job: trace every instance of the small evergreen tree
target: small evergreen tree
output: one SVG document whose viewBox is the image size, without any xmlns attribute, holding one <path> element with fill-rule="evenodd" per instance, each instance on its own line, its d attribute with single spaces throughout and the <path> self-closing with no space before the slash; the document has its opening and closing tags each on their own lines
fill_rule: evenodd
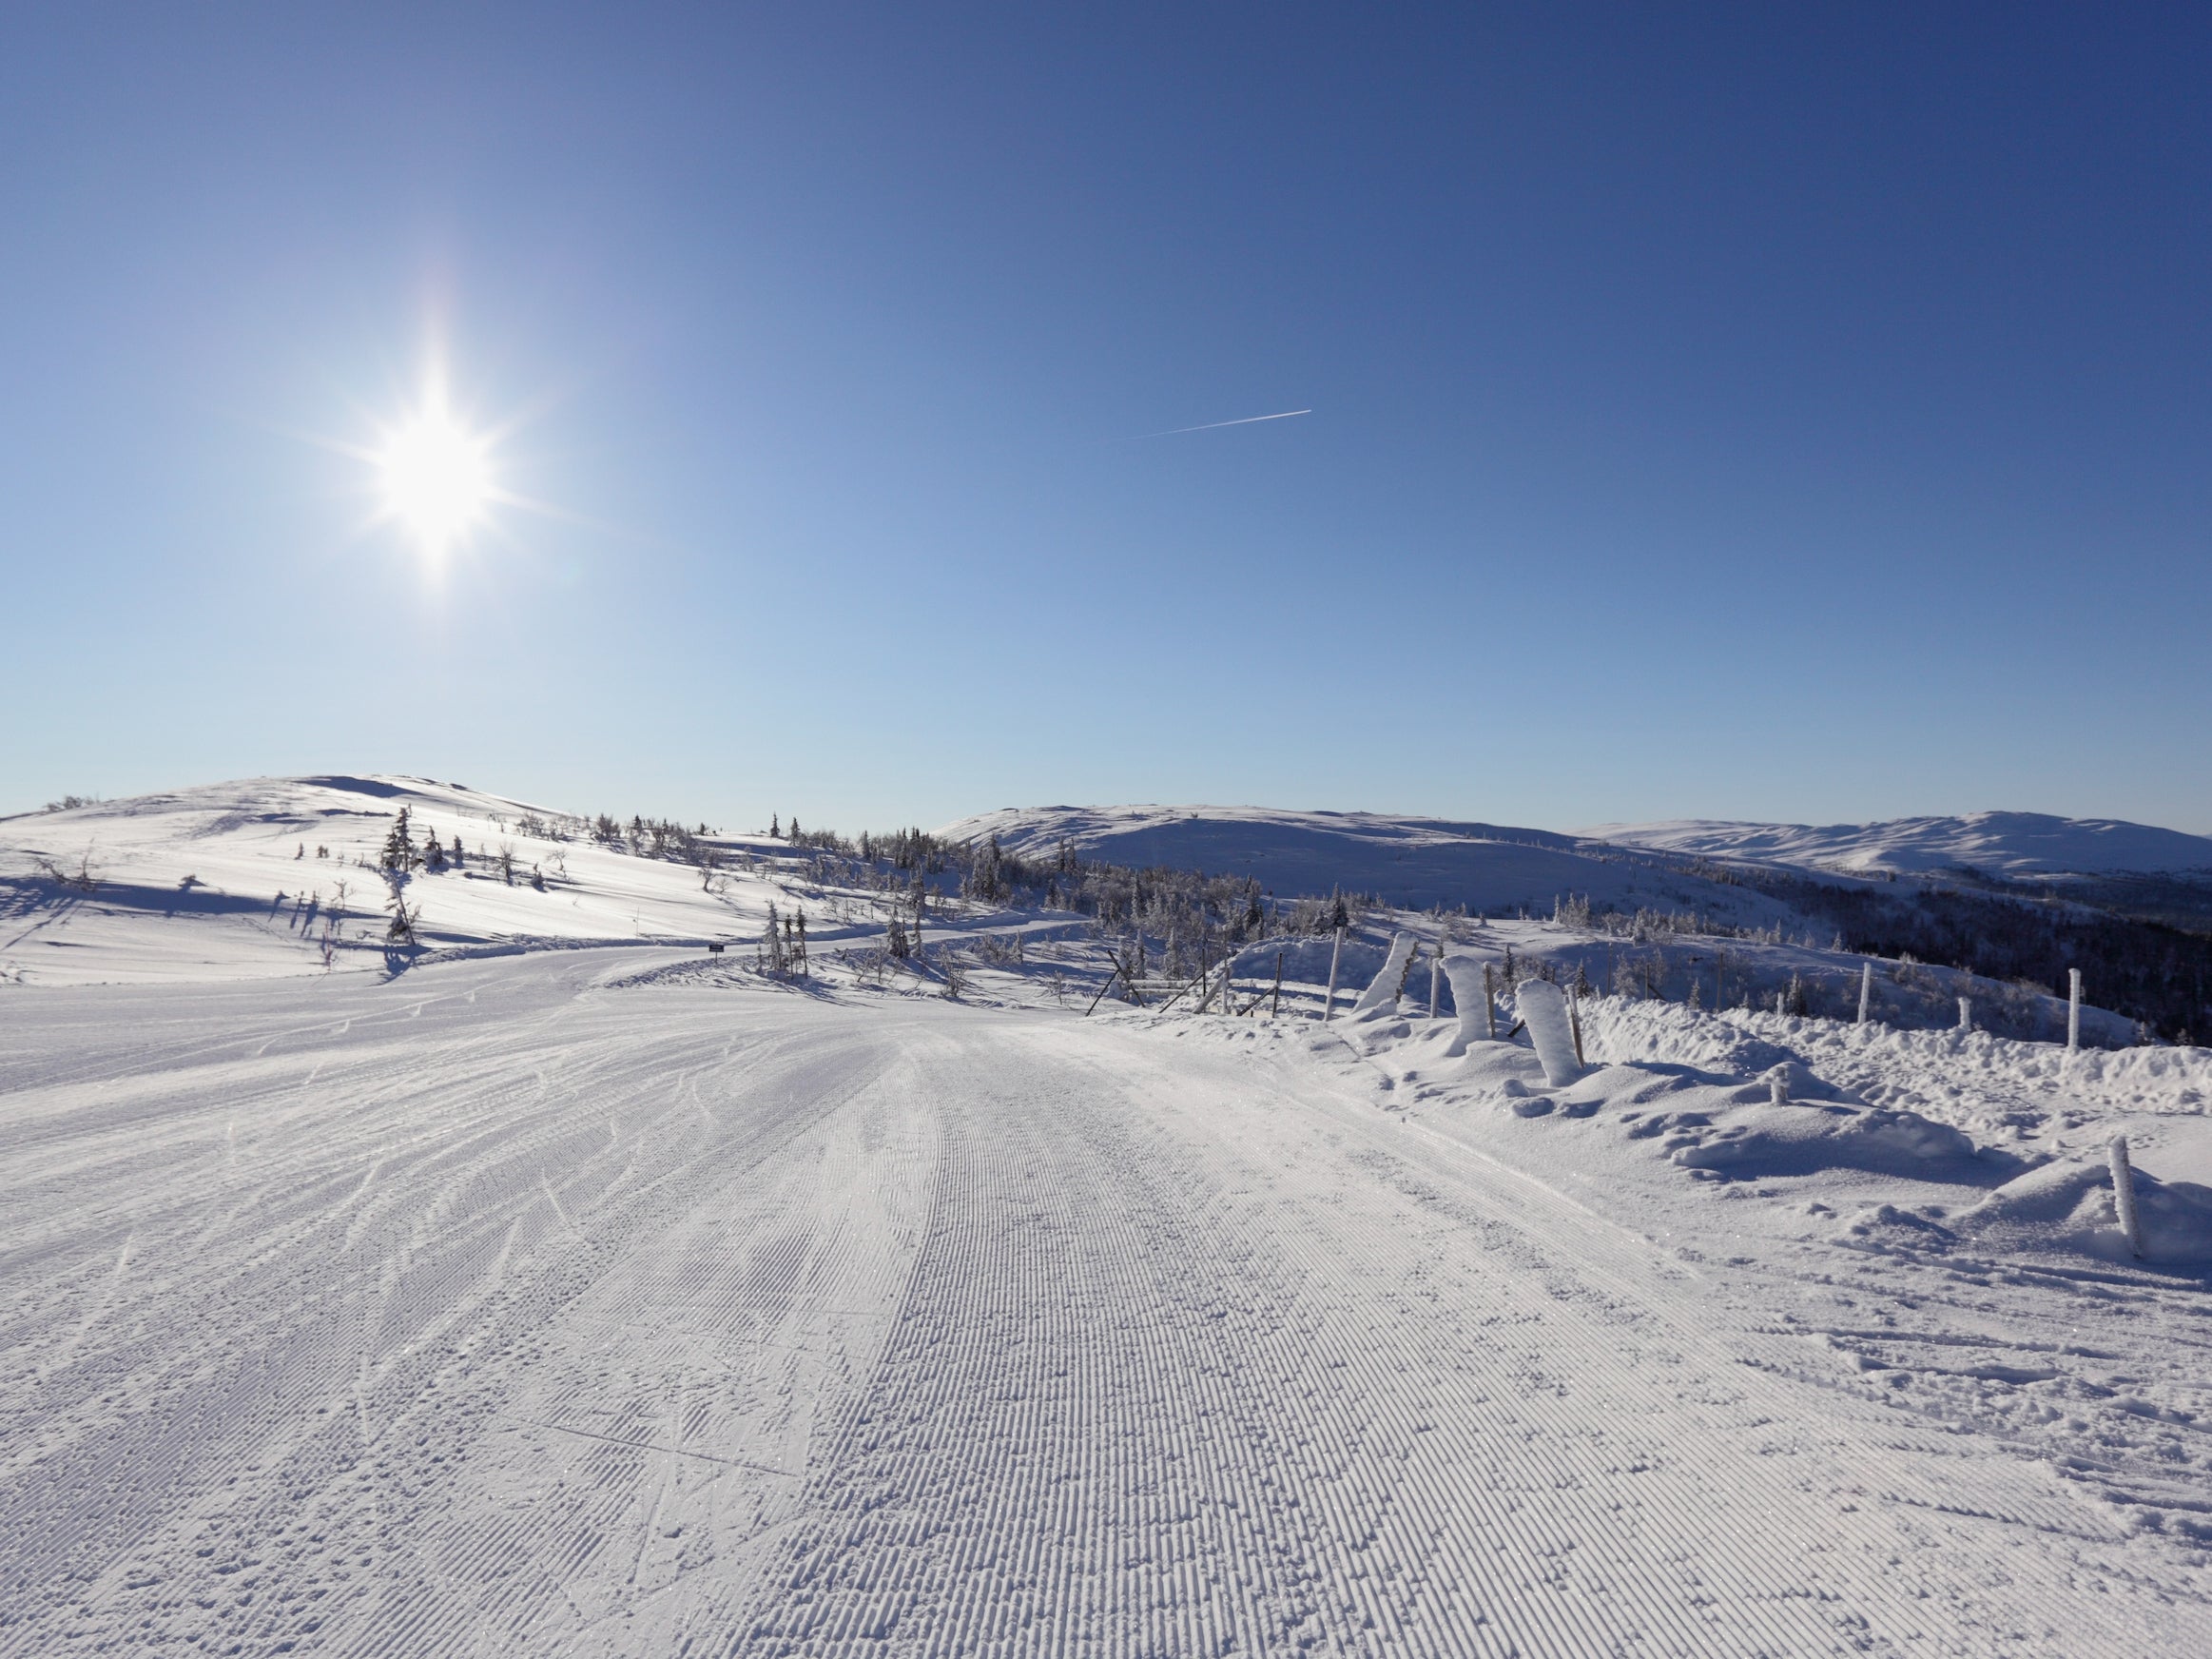
<svg viewBox="0 0 2212 1659">
<path fill-rule="evenodd" d="M 378 868 L 388 872 L 404 873 L 416 868 L 417 860 L 410 830 L 410 809 L 404 806 L 398 811 L 381 850 Z"/>
<path fill-rule="evenodd" d="M 410 906 L 405 902 L 403 888 L 397 880 L 393 880 L 386 907 L 390 914 L 386 936 L 392 944 L 412 947 L 417 943 L 417 930 L 419 920 L 419 906 Z"/>
<path fill-rule="evenodd" d="M 433 828 L 428 833 L 422 852 L 422 861 L 425 869 L 435 874 L 445 870 L 447 861 L 445 849 L 439 842 Z"/>
</svg>

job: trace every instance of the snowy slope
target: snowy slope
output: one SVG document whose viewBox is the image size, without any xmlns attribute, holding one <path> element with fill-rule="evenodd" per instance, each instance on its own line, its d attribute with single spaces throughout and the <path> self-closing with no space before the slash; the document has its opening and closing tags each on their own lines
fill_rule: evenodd
<svg viewBox="0 0 2212 1659">
<path fill-rule="evenodd" d="M 1952 817 L 1923 817 L 1870 824 L 1819 827 L 1697 820 L 1600 826 L 1586 835 L 1624 846 L 1847 872 L 1912 874 L 1965 869 L 2011 877 L 2061 874 L 2212 871 L 2212 838 L 2115 820 L 2073 819 L 2035 813 L 1989 811 Z"/>
<path fill-rule="evenodd" d="M 1752 892 L 1705 881 L 1678 868 L 1675 856 L 1630 858 L 1604 845 L 1543 830 L 1358 812 L 1298 811 L 1254 808 L 1134 806 L 1130 807 L 1007 809 L 964 819 L 937 832 L 949 839 L 973 842 L 995 833 L 1007 850 L 1048 861 L 1064 840 L 1085 857 L 1121 865 L 1201 869 L 1215 874 L 1250 875 L 1281 896 L 1345 890 L 1379 894 L 1389 904 L 1417 909 L 1440 904 L 1496 913 L 1522 908 L 1548 912 L 1557 897 L 1577 892 L 1620 908 L 1689 908 L 1740 922 L 1765 922 L 1786 913 Z"/>
<path fill-rule="evenodd" d="M 320 969 L 326 940 L 341 964 L 380 952 L 388 888 L 372 864 L 402 806 L 410 810 L 415 839 L 463 840 L 467 864 L 443 873 L 418 872 L 405 885 L 408 903 L 421 907 L 420 937 L 430 948 L 466 948 L 519 940 L 556 943 L 650 938 L 711 939 L 758 934 L 768 902 L 787 897 L 771 876 L 787 850 L 768 839 L 721 838 L 714 845 L 732 861 L 712 887 L 690 866 L 612 850 L 556 829 L 564 815 L 456 785 L 404 777 L 331 776 L 239 781 L 0 820 L 0 978 L 46 984 L 272 975 Z M 67 874 L 89 868 L 96 883 L 82 892 L 42 872 L 42 858 Z M 515 879 L 504 880 L 493 862 L 502 848 L 514 853 Z M 534 818 L 547 832 L 524 832 Z"/>
</svg>

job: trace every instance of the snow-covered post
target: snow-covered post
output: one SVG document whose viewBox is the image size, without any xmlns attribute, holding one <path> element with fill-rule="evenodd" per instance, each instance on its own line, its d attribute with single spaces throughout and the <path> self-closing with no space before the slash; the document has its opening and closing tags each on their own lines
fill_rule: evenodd
<svg viewBox="0 0 2212 1659">
<path fill-rule="evenodd" d="M 2069 970 L 2069 1000 L 2066 1046 L 2069 1052 L 2078 1050 L 2080 1040 L 2080 1023 L 2082 1000 L 2082 973 L 2077 967 Z"/>
<path fill-rule="evenodd" d="M 1972 1028 L 1971 1008 L 1971 999 L 1963 995 L 1958 998 L 1958 1031 L 1962 1033 L 1970 1032 Z"/>
<path fill-rule="evenodd" d="M 1579 993 L 1570 989 L 1566 996 L 1567 1007 L 1576 1061 L 1579 1066 L 1586 1064 L 1581 1032 L 1579 1020 Z"/>
<path fill-rule="evenodd" d="M 1279 1005 L 1284 966 L 1285 954 L 1282 950 L 1278 950 L 1271 1009 L 1271 1020 L 1279 1016 Z"/>
<path fill-rule="evenodd" d="M 1863 1025 L 1868 1023 L 1872 983 L 1872 969 L 1871 961 L 1862 964 L 1862 971 L 1856 1024 Z"/>
<path fill-rule="evenodd" d="M 1438 1015 L 1439 996 L 1443 953 L 1443 942 L 1441 936 L 1432 951 L 1427 1015 L 1432 1022 Z"/>
<path fill-rule="evenodd" d="M 2108 1155 L 2116 1219 L 2132 1255 L 2141 1258 L 2143 1250 L 2128 1146 L 2125 1135 L 2117 1135 L 2109 1144 Z"/>
<path fill-rule="evenodd" d="M 1575 1057 L 1570 1019 L 1565 998 L 1557 986 L 1547 981 L 1531 979 L 1522 982 L 1515 991 L 1517 1009 L 1525 1025 L 1549 1085 L 1562 1087 L 1576 1081 L 1582 1071 Z"/>
<path fill-rule="evenodd" d="M 1464 953 L 1451 958 L 1444 966 L 1452 986 L 1458 1015 L 1458 1029 L 1446 1053 L 1454 1056 L 1464 1054 L 1469 1044 L 1481 1034 L 1477 1027 L 1478 1008 L 1490 1009 L 1491 970 L 1487 964 L 1481 964 L 1480 999 L 1476 975 L 1477 961 L 1471 956 Z M 1488 1033 L 1492 1039 L 1496 1036 L 1494 1010 L 1490 1018 Z"/>
<path fill-rule="evenodd" d="M 1383 966 L 1355 1005 L 1354 1016 L 1370 1013 L 1387 1006 L 1394 1010 L 1411 965 L 1411 954 L 1417 943 L 1413 934 L 1402 931 L 1394 934 L 1389 951 Z"/>
<path fill-rule="evenodd" d="M 1778 1064 L 1769 1071 L 1770 1101 L 1773 1105 L 1785 1105 L 1789 1103 L 1788 1089 L 1788 1073 L 1785 1065 Z"/>
<path fill-rule="evenodd" d="M 1341 925 L 1335 930 L 1323 1019 L 1327 1021 L 1332 1018 L 1342 947 L 1346 930 Z"/>
</svg>

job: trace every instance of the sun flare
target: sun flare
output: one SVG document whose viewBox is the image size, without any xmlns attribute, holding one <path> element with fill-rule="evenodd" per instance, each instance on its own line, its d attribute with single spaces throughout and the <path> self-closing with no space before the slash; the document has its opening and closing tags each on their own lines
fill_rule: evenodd
<svg viewBox="0 0 2212 1659">
<path fill-rule="evenodd" d="M 440 399 L 432 398 L 411 421 L 394 432 L 378 456 L 386 509 L 432 554 L 442 554 L 482 520 L 495 495 L 485 439 L 456 423 Z"/>
</svg>

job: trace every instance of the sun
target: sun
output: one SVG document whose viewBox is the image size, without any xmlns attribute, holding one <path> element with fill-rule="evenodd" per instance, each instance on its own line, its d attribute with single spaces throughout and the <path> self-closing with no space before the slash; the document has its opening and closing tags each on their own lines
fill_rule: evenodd
<svg viewBox="0 0 2212 1659">
<path fill-rule="evenodd" d="M 441 397 L 433 391 L 417 413 L 391 434 L 378 456 L 386 513 L 400 523 L 433 556 L 443 555 L 482 522 L 498 494 L 491 470 L 488 439 L 467 430 L 454 419 Z"/>
</svg>

